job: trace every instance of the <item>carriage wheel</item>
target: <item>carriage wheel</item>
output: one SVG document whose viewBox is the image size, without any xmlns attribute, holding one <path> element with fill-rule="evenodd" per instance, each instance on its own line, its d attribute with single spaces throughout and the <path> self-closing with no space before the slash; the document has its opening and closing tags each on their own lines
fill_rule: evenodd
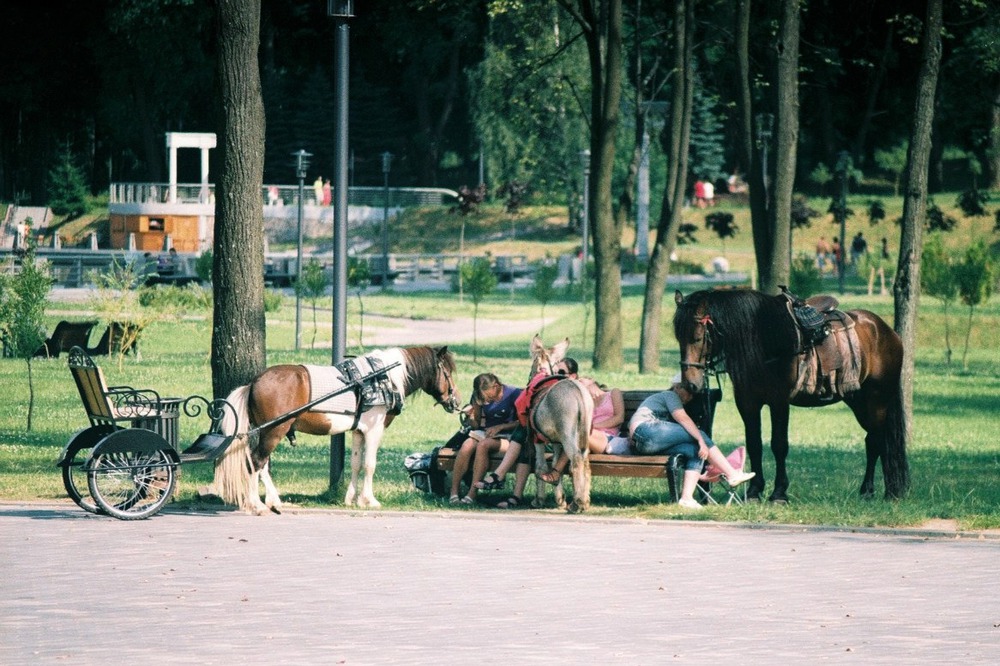
<svg viewBox="0 0 1000 666">
<path fill-rule="evenodd" d="M 66 461 L 62 467 L 62 477 L 65 490 L 72 500 L 85 511 L 96 514 L 102 512 L 92 498 L 88 491 L 85 466 L 92 450 L 92 446 L 85 446 L 67 453 Z"/>
<path fill-rule="evenodd" d="M 110 515 L 122 520 L 133 520 L 144 519 L 157 513 L 170 498 L 176 485 L 175 464 L 162 450 L 149 453 L 118 452 L 99 455 L 93 459 L 88 474 L 88 483 L 91 494 L 99 507 Z"/>
</svg>

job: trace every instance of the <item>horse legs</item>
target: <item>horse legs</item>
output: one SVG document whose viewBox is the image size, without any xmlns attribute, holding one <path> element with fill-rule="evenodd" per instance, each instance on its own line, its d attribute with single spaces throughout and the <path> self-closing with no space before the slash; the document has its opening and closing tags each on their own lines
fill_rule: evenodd
<svg viewBox="0 0 1000 666">
<path fill-rule="evenodd" d="M 751 471 L 755 473 L 755 477 L 749 482 L 747 493 L 748 500 L 760 500 L 765 488 L 765 479 L 762 461 L 763 446 L 762 446 L 760 405 L 745 405 L 737 401 L 737 407 L 744 424 L 745 441 L 747 449 L 747 454 L 751 467 Z"/>
<path fill-rule="evenodd" d="M 358 499 L 358 506 L 379 509 L 381 505 L 375 497 L 373 491 L 373 479 L 376 465 L 380 439 L 382 435 L 382 430 L 380 426 L 377 430 L 373 428 L 363 435 L 364 443 L 364 480 L 361 495 Z"/>
<path fill-rule="evenodd" d="M 859 424 L 866 432 L 865 442 L 866 448 L 866 465 L 864 477 L 859 492 L 862 499 L 872 499 L 875 493 L 874 480 L 877 461 L 884 455 L 886 430 L 885 425 L 887 410 L 884 405 L 878 403 L 871 397 L 860 397 L 856 394 L 852 398 L 844 401 L 851 407 Z"/>
<path fill-rule="evenodd" d="M 265 504 L 261 502 L 259 495 L 259 489 L 261 474 L 261 469 L 256 469 L 250 474 L 249 485 L 249 492 L 247 493 L 245 510 L 256 515 L 262 515 L 268 513 L 268 508 Z"/>
<path fill-rule="evenodd" d="M 270 473 L 270 460 L 269 457 L 259 472 L 260 478 L 265 488 L 265 500 L 264 505 L 277 514 L 281 514 L 282 503 L 277 489 L 273 482 Z"/>
<path fill-rule="evenodd" d="M 788 502 L 787 491 L 789 484 L 786 467 L 786 461 L 789 449 L 788 432 L 790 409 L 789 404 L 785 402 L 769 405 L 771 420 L 771 449 L 775 462 L 775 482 L 773 490 L 769 497 L 769 501 L 783 504 Z"/>
<path fill-rule="evenodd" d="M 546 484 L 541 478 L 541 474 L 547 472 L 548 468 L 545 457 L 545 444 L 535 443 L 535 482 L 536 494 L 532 504 L 533 508 L 543 508 L 545 501 L 545 488 Z"/>
<path fill-rule="evenodd" d="M 344 502 L 346 506 L 353 506 L 357 497 L 357 487 L 358 479 L 361 468 L 364 445 L 364 437 L 357 431 L 352 432 L 351 461 L 351 479 L 346 492 Z"/>
</svg>

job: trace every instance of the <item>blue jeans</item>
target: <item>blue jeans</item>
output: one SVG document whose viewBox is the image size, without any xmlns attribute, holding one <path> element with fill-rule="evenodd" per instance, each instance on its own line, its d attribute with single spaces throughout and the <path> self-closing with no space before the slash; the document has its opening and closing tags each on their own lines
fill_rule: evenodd
<svg viewBox="0 0 1000 666">
<path fill-rule="evenodd" d="M 698 456 L 698 444 L 682 426 L 672 421 L 654 421 L 640 424 L 635 430 L 632 439 L 636 453 L 640 455 L 675 455 L 679 454 L 685 456 L 685 470 L 701 471 L 703 462 Z M 716 445 L 704 432 L 700 431 L 706 445 L 710 448 Z"/>
</svg>

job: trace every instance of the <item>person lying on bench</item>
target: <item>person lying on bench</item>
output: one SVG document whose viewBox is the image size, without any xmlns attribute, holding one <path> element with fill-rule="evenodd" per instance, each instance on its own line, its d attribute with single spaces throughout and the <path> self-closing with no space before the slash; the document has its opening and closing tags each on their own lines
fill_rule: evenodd
<svg viewBox="0 0 1000 666">
<path fill-rule="evenodd" d="M 592 429 L 589 435 L 588 446 L 591 453 L 607 454 L 614 452 L 621 452 L 621 441 L 624 440 L 627 447 L 627 440 L 619 436 L 625 413 L 624 398 L 619 388 L 606 389 L 591 378 L 578 378 L 574 373 L 569 376 L 577 379 L 588 388 L 594 403 Z M 569 462 L 567 454 L 563 452 L 550 471 L 539 475 L 540 479 L 551 484 L 558 484 Z"/>
<path fill-rule="evenodd" d="M 450 503 L 472 504 L 475 500 L 477 488 L 474 483 L 464 498 L 459 495 L 461 481 L 469 467 L 470 462 L 474 461 L 474 479 L 479 478 L 489 465 L 489 457 L 493 450 L 506 451 L 509 440 L 503 435 L 517 427 L 515 402 L 523 389 L 503 384 L 495 374 L 483 373 L 474 378 L 471 404 L 473 408 L 472 420 L 477 429 L 470 432 L 469 437 L 457 451 L 453 467 Z"/>
<path fill-rule="evenodd" d="M 755 474 L 735 470 L 724 455 L 707 435 L 694 422 L 684 409 L 684 405 L 692 399 L 693 395 L 684 384 L 679 374 L 673 378 L 672 388 L 652 395 L 641 403 L 628 424 L 635 453 L 642 455 L 685 455 L 685 468 L 682 489 L 678 503 L 682 508 L 698 510 L 703 507 L 692 497 L 702 471 L 703 461 L 708 460 L 722 470 L 730 486 L 734 487 L 752 479 Z"/>
</svg>

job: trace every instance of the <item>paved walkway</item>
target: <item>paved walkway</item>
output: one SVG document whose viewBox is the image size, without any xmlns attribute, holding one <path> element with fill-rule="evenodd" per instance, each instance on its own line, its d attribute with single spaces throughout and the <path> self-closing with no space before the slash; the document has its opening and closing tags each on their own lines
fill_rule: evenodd
<svg viewBox="0 0 1000 666">
<path fill-rule="evenodd" d="M 69 504 L 0 504 L 0 664 L 50 663 L 349 664 L 538 664 L 789 663 L 920 664 L 995 663 L 1000 652 L 1000 614 L 996 578 L 1000 540 L 919 532 L 861 532 L 784 528 L 758 529 L 712 523 L 618 520 L 527 512 L 487 513 L 458 510 L 419 514 L 337 511 L 292 511 L 280 516 L 251 517 L 233 512 L 186 513 L 170 508 L 149 520 L 130 523 L 89 515 Z"/>
</svg>

